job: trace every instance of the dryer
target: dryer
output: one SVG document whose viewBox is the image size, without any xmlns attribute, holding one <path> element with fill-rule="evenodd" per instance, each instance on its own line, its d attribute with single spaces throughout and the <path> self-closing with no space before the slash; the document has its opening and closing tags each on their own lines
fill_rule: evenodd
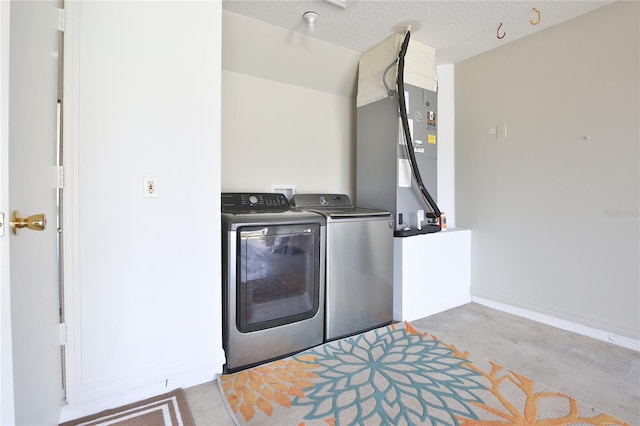
<svg viewBox="0 0 640 426">
<path fill-rule="evenodd" d="M 221 193 L 222 227 L 223 345 L 226 357 L 225 372 L 231 372 L 297 352 L 323 343 L 324 334 L 325 260 L 326 221 L 322 215 L 304 211 L 292 211 L 285 195 L 276 193 Z"/>
</svg>

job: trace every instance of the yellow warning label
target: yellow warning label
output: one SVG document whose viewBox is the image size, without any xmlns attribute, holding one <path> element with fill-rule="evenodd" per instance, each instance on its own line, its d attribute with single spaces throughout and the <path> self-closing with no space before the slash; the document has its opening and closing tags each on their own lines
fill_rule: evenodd
<svg viewBox="0 0 640 426">
<path fill-rule="evenodd" d="M 436 135 L 432 134 L 429 134 L 428 137 L 428 143 L 431 144 L 436 144 Z"/>
</svg>

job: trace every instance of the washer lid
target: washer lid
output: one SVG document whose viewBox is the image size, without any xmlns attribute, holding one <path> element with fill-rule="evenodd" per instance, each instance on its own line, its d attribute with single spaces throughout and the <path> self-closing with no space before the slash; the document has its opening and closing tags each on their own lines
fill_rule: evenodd
<svg viewBox="0 0 640 426">
<path fill-rule="evenodd" d="M 345 218 L 364 217 L 385 216 L 389 216 L 390 212 L 378 209 L 359 207 L 353 207 L 349 208 L 338 208 L 322 210 L 329 216 L 333 218 Z"/>
<path fill-rule="evenodd" d="M 372 208 L 353 206 L 348 196 L 344 194 L 295 194 L 291 200 L 291 204 L 294 208 L 318 212 L 332 218 L 347 218 L 381 216 L 390 216 L 389 212 L 384 210 Z"/>
</svg>

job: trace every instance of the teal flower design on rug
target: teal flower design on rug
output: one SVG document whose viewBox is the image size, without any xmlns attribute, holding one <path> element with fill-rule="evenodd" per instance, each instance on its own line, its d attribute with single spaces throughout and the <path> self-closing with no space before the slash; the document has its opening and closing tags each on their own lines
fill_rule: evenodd
<svg viewBox="0 0 640 426">
<path fill-rule="evenodd" d="M 384 424 L 397 425 L 408 424 L 459 425 L 458 416 L 470 419 L 478 419 L 471 404 L 483 402 L 474 391 L 487 389 L 480 382 L 482 376 L 473 370 L 465 368 L 463 364 L 468 363 L 455 349 L 430 336 L 416 332 L 410 325 L 398 324 L 337 341 L 304 352 L 305 356 L 313 355 L 314 373 L 318 376 L 313 387 L 306 389 L 306 396 L 293 398 L 292 406 L 305 406 L 310 408 L 304 420 L 335 419 L 335 424 Z M 309 363 L 301 357 L 298 361 Z"/>
</svg>

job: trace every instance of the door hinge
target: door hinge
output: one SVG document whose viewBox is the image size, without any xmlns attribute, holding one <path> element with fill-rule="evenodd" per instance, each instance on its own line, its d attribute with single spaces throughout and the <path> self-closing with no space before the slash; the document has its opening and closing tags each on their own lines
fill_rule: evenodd
<svg viewBox="0 0 640 426">
<path fill-rule="evenodd" d="M 65 30 L 65 10 L 63 9 L 58 9 L 58 23 L 57 27 L 58 31 L 64 32 Z"/>
<path fill-rule="evenodd" d="M 66 344 L 66 322 L 65 324 L 64 322 L 59 324 L 60 328 L 60 344 L 61 346 L 65 346 Z"/>
<path fill-rule="evenodd" d="M 3 237 L 4 235 L 4 213 L 0 213 L 0 237 Z"/>
</svg>

